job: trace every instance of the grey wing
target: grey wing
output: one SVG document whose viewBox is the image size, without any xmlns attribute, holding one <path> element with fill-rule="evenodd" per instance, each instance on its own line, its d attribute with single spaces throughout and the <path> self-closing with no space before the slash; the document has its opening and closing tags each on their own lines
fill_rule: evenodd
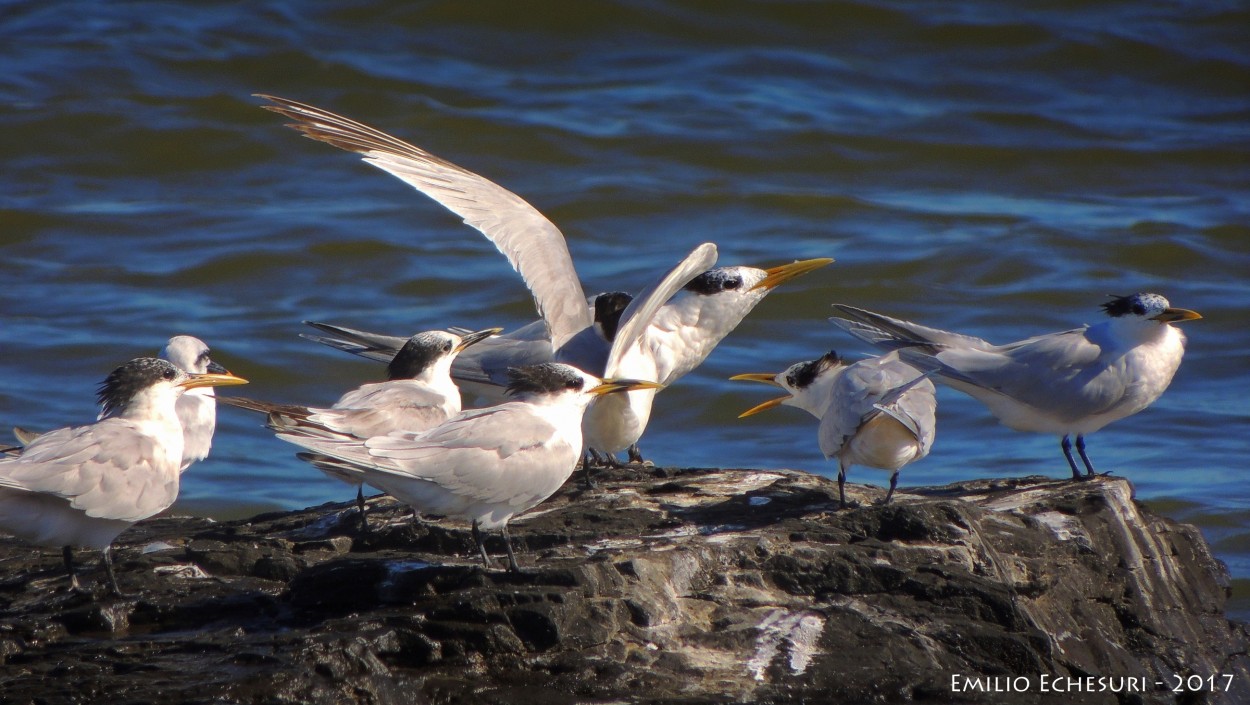
<svg viewBox="0 0 1250 705">
<path fill-rule="evenodd" d="M 316 107 L 272 96 L 261 95 L 275 104 L 263 107 L 297 121 L 291 126 L 308 137 L 362 155 L 366 162 L 395 176 L 463 218 L 465 223 L 480 231 L 503 253 L 531 290 L 540 315 L 550 328 L 553 342 L 557 349 L 574 334 L 594 323 L 585 305 L 585 298 L 563 235 L 546 217 L 517 195 L 484 178 L 381 131 Z"/>
<path fill-rule="evenodd" d="M 610 349 L 609 344 L 594 326 L 583 330 L 571 338 L 555 355 L 555 361 L 571 365 L 591 374 L 602 376 L 607 368 Z M 618 330 L 618 341 L 620 335 Z"/>
<path fill-rule="evenodd" d="M 609 352 L 605 368 L 606 377 L 615 376 L 621 360 L 630 347 L 638 342 L 660 308 L 696 276 L 712 268 L 717 261 L 718 251 L 714 243 L 703 243 L 690 252 L 684 259 L 657 281 L 634 297 L 622 315 L 620 325 Z"/>
<path fill-rule="evenodd" d="M 497 386 L 501 388 L 508 384 L 507 370 L 511 367 L 535 364 L 552 361 L 554 352 L 549 334 L 543 321 L 536 321 L 503 335 L 493 336 L 462 351 L 452 363 L 452 377 L 458 381 Z"/>
<path fill-rule="evenodd" d="M 874 409 L 895 419 L 915 436 L 921 447 L 920 456 L 927 455 L 935 438 L 936 430 L 936 399 L 934 386 L 929 379 L 930 373 L 923 373 L 903 362 L 895 362 L 889 376 L 888 384 L 898 384 L 874 404 Z"/>
<path fill-rule="evenodd" d="M 829 403 L 821 417 L 818 432 L 819 446 L 827 458 L 837 454 L 858 431 L 870 415 L 878 413 L 874 406 L 890 389 L 888 380 L 878 367 L 866 364 L 877 358 L 872 358 L 850 366 L 841 373 L 831 388 Z"/>
<path fill-rule="evenodd" d="M 448 420 L 448 399 L 436 391 L 407 382 L 386 382 L 366 385 L 344 394 L 331 409 L 312 409 L 308 420 L 323 424 L 332 430 L 362 438 L 383 435 L 398 431 L 421 432 L 434 427 Z"/>
<path fill-rule="evenodd" d="M 370 439 L 367 444 L 373 454 L 387 459 L 408 470 L 413 475 L 432 482 L 449 491 L 477 502 L 503 502 L 519 507 L 531 506 L 554 492 L 571 474 L 581 449 L 572 447 L 558 437 L 551 423 L 526 411 L 523 404 L 508 403 L 488 409 L 468 412 L 411 441 L 395 436 Z"/>
<path fill-rule="evenodd" d="M 318 335 L 302 333 L 300 337 L 373 360 L 385 363 L 389 363 L 408 340 L 401 337 L 372 333 L 335 325 L 304 320 L 304 323 L 320 331 L 326 335 Z"/>
<path fill-rule="evenodd" d="M 847 318 L 831 317 L 830 321 L 860 339 L 884 349 L 891 350 L 907 347 L 919 347 L 932 346 L 929 351 L 939 347 L 968 348 L 989 348 L 993 345 L 982 339 L 932 328 L 875 313 L 862 309 L 841 304 L 833 304 L 834 308 Z"/>
<path fill-rule="evenodd" d="M 31 444 L 19 458 L 0 461 L 0 486 L 60 497 L 89 516 L 135 522 L 158 513 L 172 504 L 178 493 L 178 463 L 166 463 L 155 439 L 139 432 L 127 420 L 111 418 L 92 425 L 61 429 L 42 435 Z"/>
<path fill-rule="evenodd" d="M 397 434 L 369 439 L 365 442 L 283 435 L 279 437 L 318 453 L 345 461 L 357 470 L 360 479 L 398 496 L 420 495 L 421 485 L 412 481 L 430 482 L 451 493 L 474 502 L 506 502 L 525 507 L 526 501 L 544 498 L 560 486 L 571 472 L 580 449 L 565 446 L 556 450 L 567 455 L 568 472 L 564 472 L 549 449 L 552 442 L 553 428 L 546 422 L 519 410 L 517 405 L 509 403 L 487 409 L 464 412 L 446 423 L 423 434 Z"/>
<path fill-rule="evenodd" d="M 1077 419 L 1112 407 L 1123 397 L 1129 382 L 1116 374 L 1117 370 L 1102 362 L 1103 348 L 1086 336 L 1087 330 L 1083 328 L 1040 336 L 987 350 L 944 350 L 933 356 L 917 355 L 908 350 L 900 351 L 900 358 L 923 369 L 933 369 L 938 376 L 952 382 L 954 386 L 965 385 L 1003 395 L 1061 418 Z"/>
<path fill-rule="evenodd" d="M 38 432 L 28 430 L 22 427 L 15 426 L 12 430 L 15 437 L 20 445 L 25 446 L 30 444 L 42 434 Z"/>
</svg>

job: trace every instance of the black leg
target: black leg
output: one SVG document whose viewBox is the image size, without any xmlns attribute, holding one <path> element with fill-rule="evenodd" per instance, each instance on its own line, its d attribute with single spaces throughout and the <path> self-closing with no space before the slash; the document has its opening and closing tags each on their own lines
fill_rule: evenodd
<svg viewBox="0 0 1250 705">
<path fill-rule="evenodd" d="M 366 534 L 370 531 L 365 510 L 366 506 L 365 499 L 363 495 L 363 484 L 358 485 L 357 505 L 358 507 L 360 526 L 360 531 Z"/>
<path fill-rule="evenodd" d="M 595 463 L 593 459 L 595 452 L 592 448 L 586 448 L 582 456 L 582 462 L 583 472 L 582 476 L 584 487 L 594 489 L 597 485 L 594 479 L 592 470 Z"/>
<path fill-rule="evenodd" d="M 502 528 L 502 532 L 509 562 L 509 571 L 513 573 L 519 573 L 520 571 L 516 561 L 509 530 L 507 523 L 505 523 Z"/>
<path fill-rule="evenodd" d="M 642 455 L 638 444 L 634 442 L 628 449 L 628 455 L 629 463 L 642 465 L 645 464 L 645 460 Z"/>
<path fill-rule="evenodd" d="M 74 569 L 73 562 L 73 553 L 71 545 L 65 545 L 62 553 L 65 566 L 69 577 L 71 590 L 77 593 L 85 593 L 86 591 L 81 588 Z"/>
<path fill-rule="evenodd" d="M 846 469 L 844 466 L 839 468 L 838 480 L 840 504 L 841 508 L 845 509 L 847 505 L 844 488 L 846 477 Z"/>
<path fill-rule="evenodd" d="M 104 548 L 102 555 L 102 561 L 106 570 L 112 592 L 116 597 L 131 597 L 132 595 L 123 592 L 118 585 L 111 556 L 111 546 Z"/>
<path fill-rule="evenodd" d="M 1097 475 L 1095 470 L 1087 456 L 1084 435 L 1078 435 L 1075 445 L 1082 460 L 1086 468 L 1088 477 L 1093 477 Z"/>
<path fill-rule="evenodd" d="M 1073 480 L 1080 480 L 1084 479 L 1078 469 L 1071 452 L 1072 446 L 1069 435 L 1065 435 L 1061 442 L 1061 447 L 1073 474 Z"/>
<path fill-rule="evenodd" d="M 487 554 L 477 520 L 473 520 L 471 527 L 471 533 L 483 562 L 484 567 L 488 569 L 491 567 L 490 560 Z"/>
<path fill-rule="evenodd" d="M 895 470 L 890 479 L 889 489 L 885 498 L 882 504 L 888 504 L 891 500 L 892 496 L 895 491 L 899 475 L 899 470 Z"/>
</svg>

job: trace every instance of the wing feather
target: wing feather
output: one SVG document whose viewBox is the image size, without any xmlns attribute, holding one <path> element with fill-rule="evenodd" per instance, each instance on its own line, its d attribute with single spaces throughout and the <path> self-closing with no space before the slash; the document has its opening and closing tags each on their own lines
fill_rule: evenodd
<svg viewBox="0 0 1250 705">
<path fill-rule="evenodd" d="M 483 177 L 378 130 L 319 108 L 274 96 L 260 95 L 274 104 L 262 107 L 297 121 L 290 126 L 308 137 L 363 156 L 367 163 L 393 175 L 463 218 L 465 223 L 483 233 L 509 261 L 531 290 L 539 313 L 550 329 L 552 342 L 557 349 L 577 332 L 592 325 L 593 319 L 585 305 L 585 298 L 563 235 L 547 218 L 520 197 Z"/>
<path fill-rule="evenodd" d="M 164 462 L 165 454 L 155 439 L 138 431 L 132 422 L 118 418 L 111 418 L 88 426 L 59 429 L 37 438 L 19 458 L 0 461 L 0 486 L 63 498 L 88 516 L 133 522 L 152 516 L 171 505 L 178 495 L 178 462 Z"/>
<path fill-rule="evenodd" d="M 684 259 L 657 281 L 636 295 L 622 314 L 621 323 L 609 352 L 605 373 L 608 377 L 616 376 L 622 359 L 631 347 L 639 341 L 659 309 L 695 277 L 713 267 L 718 259 L 717 247 L 712 243 L 703 243 L 690 252 Z"/>
<path fill-rule="evenodd" d="M 307 437 L 279 433 L 279 437 L 317 453 L 343 460 L 355 467 L 361 479 L 429 513 L 458 513 L 470 507 L 491 504 L 503 504 L 521 510 L 537 503 L 556 491 L 572 471 L 580 451 L 560 436 L 550 422 L 527 412 L 522 404 L 508 403 L 494 407 L 466 412 L 423 434 L 398 433 L 361 441 Z"/>
</svg>

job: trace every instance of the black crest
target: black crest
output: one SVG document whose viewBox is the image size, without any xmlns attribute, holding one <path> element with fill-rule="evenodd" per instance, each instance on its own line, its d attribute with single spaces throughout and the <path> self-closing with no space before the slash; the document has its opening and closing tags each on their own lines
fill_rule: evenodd
<svg viewBox="0 0 1250 705">
<path fill-rule="evenodd" d="M 1160 313 L 1170 305 L 1164 297 L 1157 294 L 1147 293 L 1136 293 L 1125 296 L 1112 295 L 1111 300 L 1101 305 L 1103 310 L 1110 317 L 1120 317 L 1128 315 L 1145 316 Z"/>
<path fill-rule="evenodd" d="M 112 371 L 97 390 L 97 399 L 102 408 L 102 416 L 108 416 L 124 410 L 138 393 L 161 381 L 175 381 L 180 375 L 178 368 L 168 361 L 154 358 L 138 358 L 128 362 Z"/>
<path fill-rule="evenodd" d="M 594 299 L 594 321 L 599 323 L 608 341 L 614 341 L 619 325 L 621 316 L 632 301 L 633 297 L 629 294 L 624 292 L 610 292 L 598 294 Z"/>
<path fill-rule="evenodd" d="M 843 364 L 842 360 L 835 351 L 831 350 L 820 358 L 797 365 L 787 376 L 786 381 L 791 388 L 802 389 L 809 386 L 826 370 L 831 367 Z"/>
<path fill-rule="evenodd" d="M 506 390 L 508 394 L 514 396 L 525 394 L 537 394 L 552 393 L 567 390 L 577 390 L 582 388 L 584 381 L 583 375 L 570 366 L 558 363 L 539 363 L 541 364 L 510 368 L 507 372 L 510 382 Z"/>
<path fill-rule="evenodd" d="M 699 275 L 686 284 L 684 289 L 700 295 L 710 295 L 729 290 L 743 289 L 744 281 L 741 275 L 733 268 L 718 267 L 707 271 Z"/>
<path fill-rule="evenodd" d="M 454 344 L 448 337 L 431 332 L 426 332 L 412 336 L 388 364 L 388 380 L 412 379 L 418 376 L 439 359 L 452 351 Z"/>
</svg>

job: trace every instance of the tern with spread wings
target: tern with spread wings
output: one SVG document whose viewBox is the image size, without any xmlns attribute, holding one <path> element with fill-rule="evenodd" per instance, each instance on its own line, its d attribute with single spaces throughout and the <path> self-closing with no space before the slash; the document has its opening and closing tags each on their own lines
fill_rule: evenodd
<svg viewBox="0 0 1250 705">
<path fill-rule="evenodd" d="M 541 321 L 492 340 L 459 359 L 451 372 L 466 392 L 500 399 L 509 367 L 556 360 L 605 375 L 618 321 L 612 317 L 621 313 L 622 294 L 599 295 L 588 305 L 564 238 L 554 224 L 519 196 L 486 179 L 379 130 L 313 106 L 273 96 L 260 96 L 272 103 L 263 107 L 296 121 L 291 126 L 308 137 L 361 155 L 366 163 L 390 173 L 458 215 L 493 242 L 523 278 L 534 297 Z M 651 365 L 639 356 L 653 355 L 661 384 L 668 385 L 700 364 L 712 350 L 774 287 L 833 261 L 821 257 L 766 269 L 731 267 L 712 269 L 699 277 L 691 271 L 682 292 L 669 307 L 659 310 L 627 366 L 647 370 Z M 635 443 L 646 425 L 651 395 L 632 395 L 631 407 L 644 412 L 631 419 L 607 421 L 607 411 L 591 413 L 588 446 L 610 453 L 630 447 L 632 459 L 640 459 Z M 308 337 L 341 349 L 386 362 L 403 339 L 326 324 L 309 323 L 326 335 Z M 715 264 L 715 251 L 704 261 L 706 269 Z"/>
</svg>

